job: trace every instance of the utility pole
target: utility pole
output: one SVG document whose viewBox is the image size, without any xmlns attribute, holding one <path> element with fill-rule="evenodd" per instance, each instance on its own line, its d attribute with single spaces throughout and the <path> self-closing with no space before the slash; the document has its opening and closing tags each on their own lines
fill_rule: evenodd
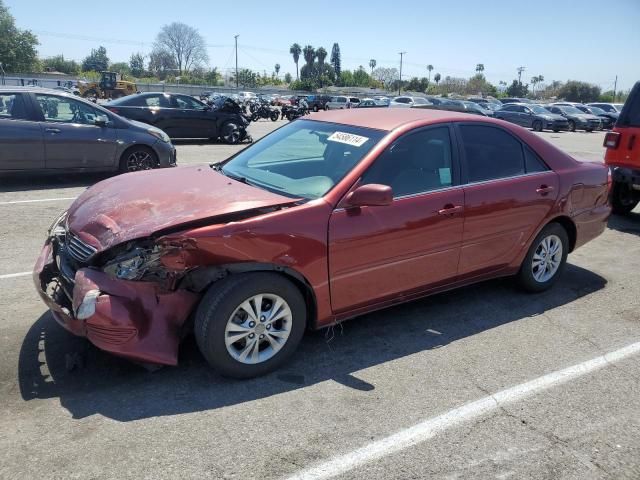
<svg viewBox="0 0 640 480">
<path fill-rule="evenodd" d="M 401 93 L 402 79 L 402 71 L 403 59 L 403 55 L 407 53 L 406 51 L 402 51 L 404 52 L 399 52 L 400 57 L 400 69 L 399 78 L 398 95 L 402 94 Z"/>
<path fill-rule="evenodd" d="M 518 76 L 518 83 L 521 84 L 521 77 L 522 73 L 526 70 L 526 67 L 522 66 L 521 66 L 517 68 Z"/>
<path fill-rule="evenodd" d="M 617 75 L 616 75 L 614 84 L 613 97 L 613 101 L 615 104 L 616 99 L 617 81 Z"/>
<path fill-rule="evenodd" d="M 239 85 L 238 70 L 238 49 L 237 40 L 239 36 L 240 35 L 236 35 L 234 36 L 235 42 L 235 68 L 236 84 L 236 88 L 237 90 Z"/>
</svg>

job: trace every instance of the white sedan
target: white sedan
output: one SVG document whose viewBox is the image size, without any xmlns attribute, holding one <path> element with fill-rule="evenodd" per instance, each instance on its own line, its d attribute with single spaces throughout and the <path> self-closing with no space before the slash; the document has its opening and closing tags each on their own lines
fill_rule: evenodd
<svg viewBox="0 0 640 480">
<path fill-rule="evenodd" d="M 431 105 L 431 102 L 424 98 L 420 97 L 403 96 L 399 96 L 392 99 L 389 105 L 390 108 L 410 108 L 415 105 Z"/>
</svg>

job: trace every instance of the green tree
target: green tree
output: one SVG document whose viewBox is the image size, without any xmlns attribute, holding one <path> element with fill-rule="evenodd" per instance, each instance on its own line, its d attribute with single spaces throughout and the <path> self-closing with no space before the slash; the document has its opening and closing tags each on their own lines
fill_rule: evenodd
<svg viewBox="0 0 640 480">
<path fill-rule="evenodd" d="M 174 22 L 170 24 L 163 26 L 156 38 L 154 45 L 154 51 L 162 51 L 168 53 L 173 59 L 179 74 L 187 72 L 193 68 L 201 66 L 208 62 L 208 56 L 204 37 L 194 28 L 181 22 Z"/>
<path fill-rule="evenodd" d="M 330 62 L 333 68 L 338 79 L 341 77 L 341 55 L 340 48 L 338 43 L 334 43 L 332 49 L 330 58 Z"/>
<path fill-rule="evenodd" d="M 312 65 L 316 57 L 316 53 L 314 48 L 310 45 L 306 45 L 303 49 L 303 56 L 307 65 Z"/>
<path fill-rule="evenodd" d="M 126 62 L 118 62 L 110 65 L 109 68 L 112 71 L 119 73 L 124 76 L 127 76 L 131 74 L 131 69 L 128 63 Z"/>
<path fill-rule="evenodd" d="M 276 77 L 278 77 L 279 73 L 281 67 L 279 63 L 276 63 L 274 67 L 274 72 L 275 70 Z"/>
<path fill-rule="evenodd" d="M 506 93 L 508 97 L 525 97 L 528 93 L 528 85 L 524 85 L 520 82 L 518 80 L 514 79 L 511 85 L 506 89 Z"/>
<path fill-rule="evenodd" d="M 328 53 L 323 47 L 319 47 L 316 52 L 317 59 L 319 64 L 324 64 Z"/>
<path fill-rule="evenodd" d="M 558 92 L 558 96 L 566 101 L 584 103 L 598 101 L 601 93 L 601 90 L 599 86 L 579 81 L 570 80 L 561 87 Z"/>
<path fill-rule="evenodd" d="M 43 68 L 47 71 L 55 71 L 64 73 L 69 74 L 78 74 L 81 70 L 80 64 L 73 60 L 65 60 L 64 55 L 58 55 L 42 60 L 42 64 Z"/>
<path fill-rule="evenodd" d="M 108 70 L 109 64 L 109 57 L 108 59 L 106 48 L 101 46 L 96 49 L 92 49 L 91 54 L 84 59 L 82 63 L 82 71 L 94 71 L 98 72 Z"/>
<path fill-rule="evenodd" d="M 253 87 L 257 86 L 258 82 L 258 78 L 259 74 L 249 69 L 245 69 L 238 70 L 238 84 L 244 87 Z M 232 83 L 236 84 L 235 71 L 232 77 Z"/>
<path fill-rule="evenodd" d="M 434 68 L 433 65 L 430 64 L 426 67 L 428 71 L 428 81 L 430 84 L 431 73 Z"/>
<path fill-rule="evenodd" d="M 138 52 L 131 55 L 129 62 L 130 69 L 133 76 L 138 77 L 143 76 L 145 70 L 144 65 L 144 55 Z"/>
<path fill-rule="evenodd" d="M 475 69 L 477 73 L 482 74 L 485 69 L 484 64 L 480 63 L 478 64 L 477 64 Z"/>
<path fill-rule="evenodd" d="M 34 34 L 27 30 L 21 30 L 16 27 L 14 18 L 4 4 L 2 0 L 0 0 L 0 62 L 7 73 L 16 72 L 33 72 L 39 70 L 40 66 L 37 56 L 37 52 L 36 48 L 39 43 L 37 38 Z"/>
<path fill-rule="evenodd" d="M 369 62 L 369 66 L 371 70 L 371 73 L 373 76 L 373 72 L 377 64 L 376 60 L 374 59 L 370 59 Z"/>
<path fill-rule="evenodd" d="M 440 73 L 436 73 L 434 77 L 434 81 L 436 82 L 436 85 L 438 85 L 441 79 L 441 77 Z"/>
<path fill-rule="evenodd" d="M 290 73 L 288 71 L 285 75 L 284 79 L 285 83 L 286 83 L 290 84 L 292 81 L 292 77 Z"/>
<path fill-rule="evenodd" d="M 544 76 L 540 75 L 539 75 L 531 78 L 532 90 L 532 96 L 535 96 L 535 91 L 536 85 L 544 81 Z"/>
<path fill-rule="evenodd" d="M 298 43 L 293 43 L 290 48 L 289 53 L 292 54 L 294 62 L 296 66 L 296 78 L 299 79 L 299 59 L 301 52 L 302 54 L 302 49 Z"/>
</svg>

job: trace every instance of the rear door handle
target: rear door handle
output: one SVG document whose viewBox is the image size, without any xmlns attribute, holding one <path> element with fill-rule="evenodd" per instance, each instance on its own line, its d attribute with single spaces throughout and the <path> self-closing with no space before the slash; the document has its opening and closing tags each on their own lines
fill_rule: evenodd
<svg viewBox="0 0 640 480">
<path fill-rule="evenodd" d="M 54 133 L 55 134 L 60 133 L 61 130 L 57 128 L 46 128 L 45 131 L 50 133 Z"/>
<path fill-rule="evenodd" d="M 462 212 L 464 207 L 460 205 L 456 205 L 448 204 L 449 205 L 445 205 L 442 209 L 438 210 L 438 214 L 441 215 L 452 215 L 457 213 Z"/>
<path fill-rule="evenodd" d="M 541 195 L 545 195 L 554 190 L 552 186 L 542 185 L 536 189 L 536 192 Z"/>
</svg>

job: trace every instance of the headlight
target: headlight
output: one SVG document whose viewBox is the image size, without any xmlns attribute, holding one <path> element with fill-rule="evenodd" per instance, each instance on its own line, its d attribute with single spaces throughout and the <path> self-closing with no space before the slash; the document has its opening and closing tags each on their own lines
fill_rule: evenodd
<svg viewBox="0 0 640 480">
<path fill-rule="evenodd" d="M 65 223 L 68 213 L 66 210 L 60 214 L 54 221 L 49 228 L 47 234 L 49 238 L 55 235 L 65 234 Z"/>
<path fill-rule="evenodd" d="M 161 265 L 160 258 L 160 249 L 156 246 L 151 248 L 136 247 L 123 254 L 116 257 L 107 263 L 103 268 L 104 272 L 119 279 L 132 280 L 139 280 L 146 276 L 152 276 L 158 279 L 164 278 L 165 272 Z"/>
<path fill-rule="evenodd" d="M 166 143 L 170 143 L 170 138 L 164 131 L 155 129 L 148 129 L 147 132 L 162 141 Z"/>
</svg>

